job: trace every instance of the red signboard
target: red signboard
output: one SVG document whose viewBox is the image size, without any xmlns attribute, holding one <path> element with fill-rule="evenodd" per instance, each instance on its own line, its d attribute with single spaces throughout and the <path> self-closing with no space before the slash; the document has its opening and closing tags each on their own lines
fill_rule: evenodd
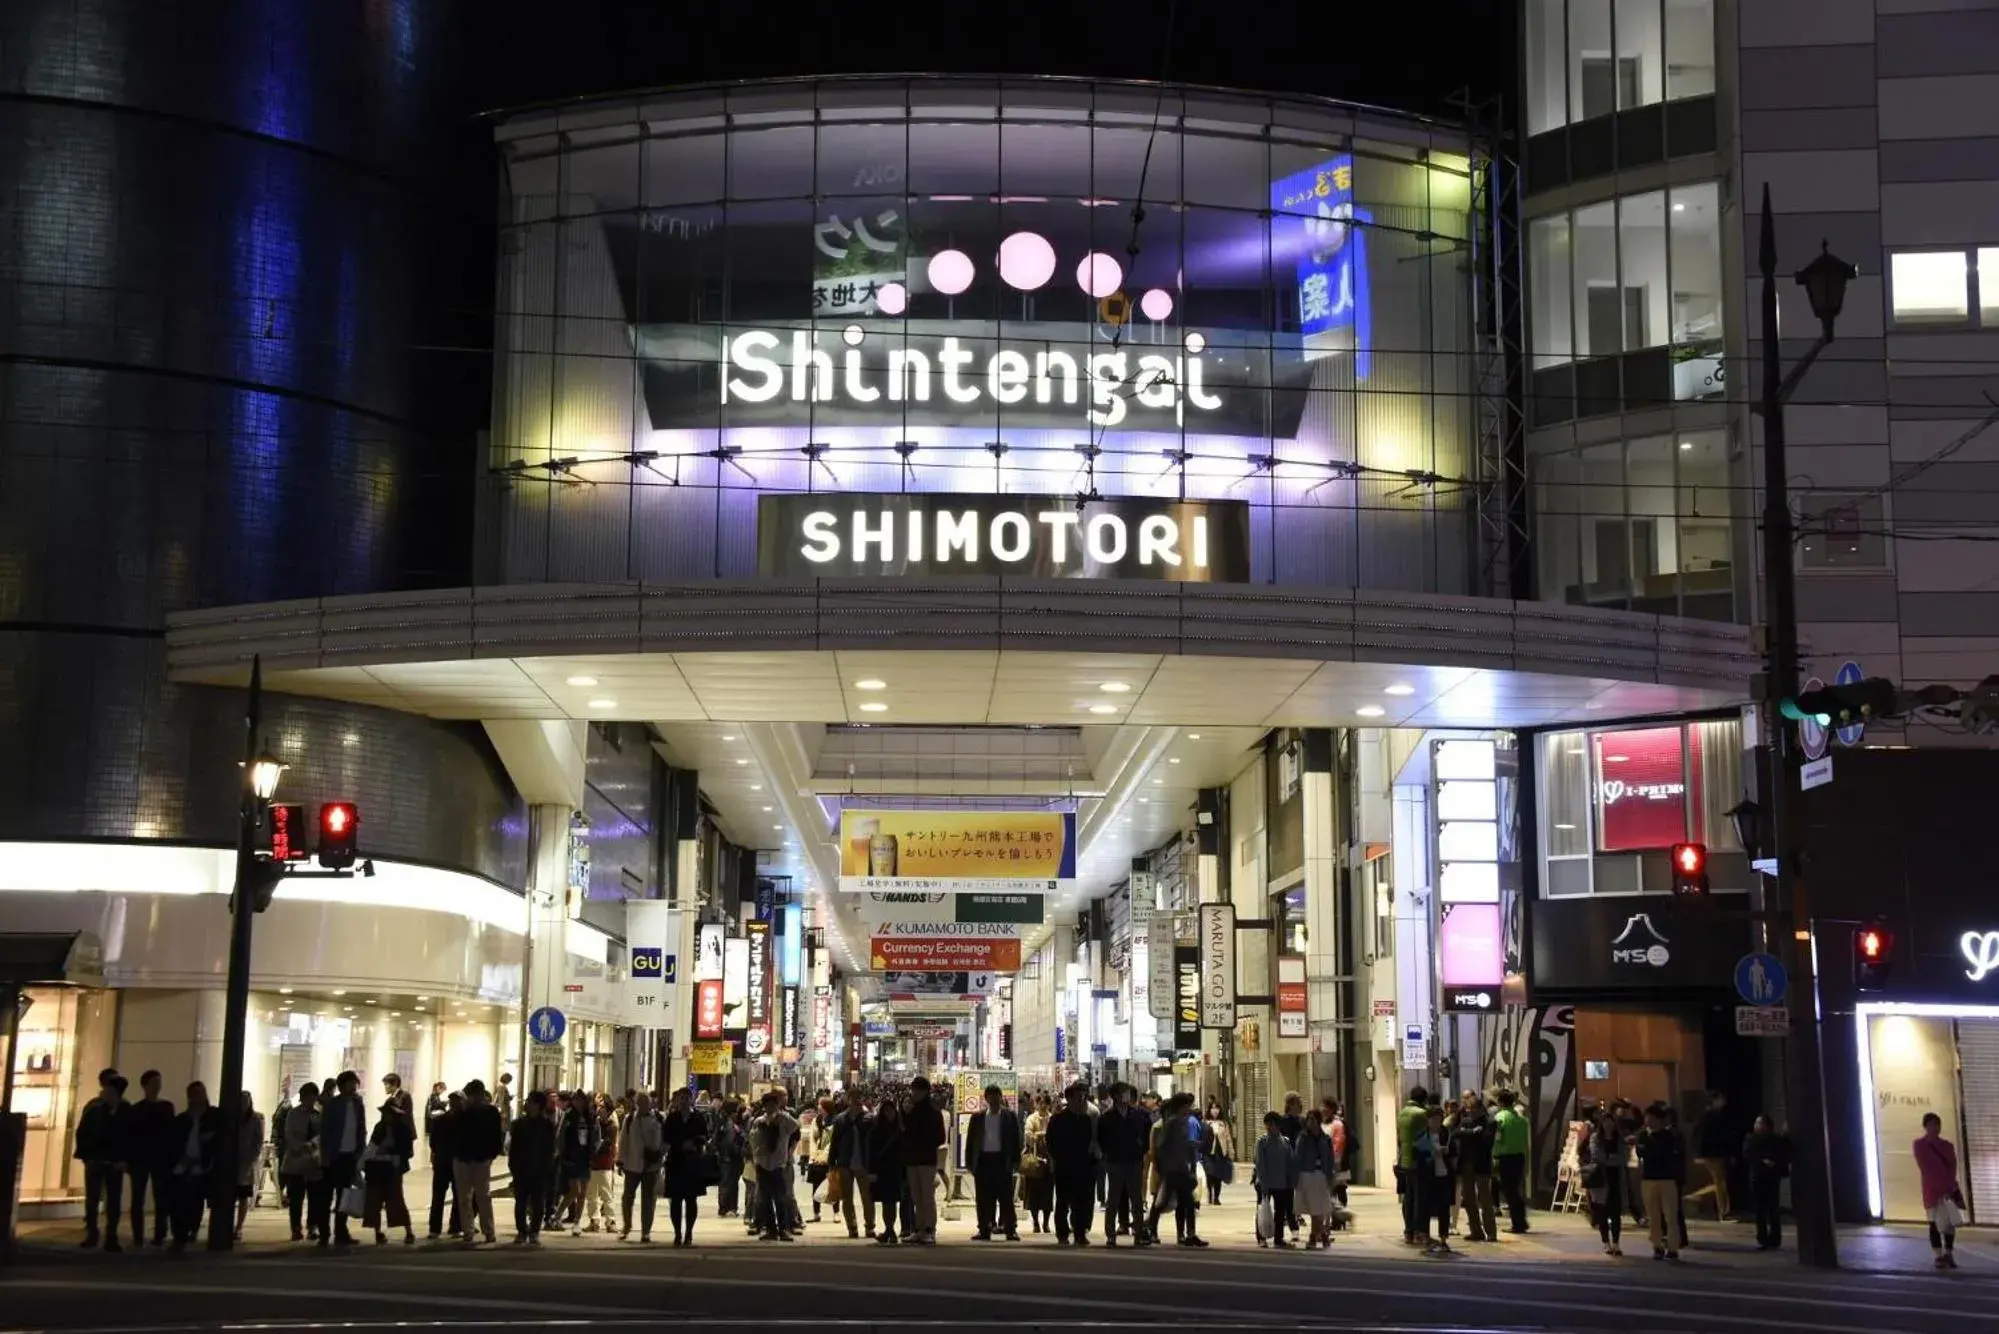
<svg viewBox="0 0 1999 1334">
<path fill-rule="evenodd" d="M 706 979 L 697 983 L 695 1035 L 699 1039 L 717 1039 L 723 1036 L 724 982 L 720 979 Z"/>
<path fill-rule="evenodd" d="M 962 971 L 979 972 L 1016 972 L 1020 965 L 1020 941 L 1016 939 L 990 939 L 951 937 L 877 937 L 872 938 L 870 948 L 871 968 L 877 971 L 936 972 Z"/>
<path fill-rule="evenodd" d="M 1307 1011 L 1307 985 L 1301 982 L 1279 982 L 1277 989 L 1277 1008 L 1280 1013 L 1303 1013 Z"/>
<path fill-rule="evenodd" d="M 1612 852 L 1664 849 L 1689 837 L 1689 803 L 1696 812 L 1700 809 L 1699 760 L 1699 731 L 1672 726 L 1593 734 L 1598 850 Z"/>
</svg>

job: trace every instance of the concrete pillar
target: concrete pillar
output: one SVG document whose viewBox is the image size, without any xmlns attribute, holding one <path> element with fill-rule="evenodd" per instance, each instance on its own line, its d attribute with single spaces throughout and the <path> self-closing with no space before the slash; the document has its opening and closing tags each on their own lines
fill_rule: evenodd
<svg viewBox="0 0 1999 1334">
<path fill-rule="evenodd" d="M 545 1005 L 563 1010 L 564 996 L 570 833 L 573 808 L 559 804 L 537 804 L 531 808 L 527 905 L 528 921 L 520 1035 L 520 1067 L 525 1071 L 523 1093 L 531 1089 L 553 1087 L 563 1081 L 562 1049 L 543 1049 L 529 1039 L 525 1024 L 529 1015 Z"/>
<path fill-rule="evenodd" d="M 1308 1010 L 1311 1017 L 1313 1098 L 1332 1095 L 1351 1099 L 1356 1092 L 1352 1075 L 1355 1037 L 1351 947 L 1347 937 L 1351 915 L 1343 899 L 1347 882 L 1345 826 L 1334 769 L 1334 733 L 1327 729 L 1311 729 L 1302 733 L 1301 795 L 1304 824 L 1304 885 L 1306 897 Z"/>
</svg>

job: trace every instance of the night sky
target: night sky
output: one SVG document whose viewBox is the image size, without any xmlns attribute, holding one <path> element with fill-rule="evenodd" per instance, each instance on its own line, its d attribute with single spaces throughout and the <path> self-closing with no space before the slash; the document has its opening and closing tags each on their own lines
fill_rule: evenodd
<svg viewBox="0 0 1999 1334">
<path fill-rule="evenodd" d="M 1453 92 L 1470 86 L 1481 98 L 1512 89 L 1512 0 L 1433 0 L 1429 3 L 1271 0 L 1137 0 L 1122 4 L 1096 0 L 934 0 L 927 4 L 901 0 L 568 0 L 491 0 L 474 42 L 474 86 L 484 106 L 499 107 L 671 84 L 832 73 L 917 72 L 1098 75 L 1301 92 L 1448 116 Z M 1168 10 L 1175 11 L 1170 44 L 1167 39 Z"/>
</svg>

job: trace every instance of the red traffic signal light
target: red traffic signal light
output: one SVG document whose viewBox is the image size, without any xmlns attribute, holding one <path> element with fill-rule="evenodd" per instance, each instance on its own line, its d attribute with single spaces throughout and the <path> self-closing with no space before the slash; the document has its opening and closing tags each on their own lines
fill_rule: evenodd
<svg viewBox="0 0 1999 1334">
<path fill-rule="evenodd" d="M 319 835 L 318 860 L 323 867 L 337 870 L 352 867 L 357 857 L 358 808 L 353 802 L 340 801 L 321 804 L 319 815 Z"/>
<path fill-rule="evenodd" d="M 1854 956 L 1856 989 L 1863 991 L 1877 990 L 1885 986 L 1894 942 L 1894 933 L 1887 927 L 1879 923 L 1869 923 L 1857 928 L 1854 938 Z"/>
<path fill-rule="evenodd" d="M 1709 883 L 1706 871 L 1707 850 L 1704 844 L 1687 842 L 1673 844 L 1670 855 L 1672 879 L 1672 889 L 1675 894 L 1702 894 L 1708 891 Z"/>
</svg>

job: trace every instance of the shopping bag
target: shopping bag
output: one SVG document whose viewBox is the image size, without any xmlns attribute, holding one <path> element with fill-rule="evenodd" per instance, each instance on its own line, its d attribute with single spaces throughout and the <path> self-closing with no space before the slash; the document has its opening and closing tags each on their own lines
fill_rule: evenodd
<svg viewBox="0 0 1999 1334">
<path fill-rule="evenodd" d="M 361 1217 L 365 1212 L 365 1188 L 357 1184 L 343 1188 L 338 1194 L 335 1207 L 338 1213 L 351 1217 Z"/>
<path fill-rule="evenodd" d="M 1946 1197 L 1939 1201 L 1934 1211 L 1935 1215 L 1934 1222 L 1937 1229 L 1943 1233 L 1955 1232 L 1962 1224 L 1965 1216 L 1963 1211 L 1953 1198 Z"/>
<path fill-rule="evenodd" d="M 1256 1234 L 1259 1240 L 1272 1237 L 1275 1232 L 1274 1198 L 1267 1194 L 1258 1205 L 1255 1217 Z"/>
</svg>

